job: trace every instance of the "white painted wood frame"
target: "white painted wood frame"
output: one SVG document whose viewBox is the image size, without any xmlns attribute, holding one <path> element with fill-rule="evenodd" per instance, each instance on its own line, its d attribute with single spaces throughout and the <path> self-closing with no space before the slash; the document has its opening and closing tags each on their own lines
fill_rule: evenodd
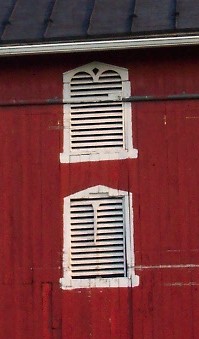
<svg viewBox="0 0 199 339">
<path fill-rule="evenodd" d="M 61 163 L 69 163 L 87 161 L 114 160 L 129 158 L 137 158 L 138 152 L 133 146 L 132 119 L 132 112 L 131 103 L 121 101 L 122 98 L 128 98 L 131 94 L 131 88 L 127 69 L 98 62 L 91 63 L 67 72 L 63 74 L 63 80 L 64 84 L 63 88 L 64 112 L 64 136 L 63 153 L 59 154 Z"/>
<path fill-rule="evenodd" d="M 64 222 L 64 231 L 63 262 L 63 278 L 60 280 L 62 289 L 86 288 L 97 287 L 129 287 L 138 286 L 139 282 L 139 277 L 135 273 L 134 268 L 135 264 L 134 249 L 134 239 L 133 216 L 133 207 L 132 194 L 125 191 L 122 191 L 99 185 L 87 189 L 76 193 L 70 196 L 64 198 L 64 214 L 63 218 Z M 73 268 L 71 250 L 72 247 L 71 242 L 71 201 L 75 201 L 78 206 L 82 204 L 88 204 L 89 198 L 92 203 L 92 201 L 97 202 L 96 209 L 100 213 L 99 204 L 106 205 L 107 199 L 115 199 L 116 203 L 122 201 L 122 211 L 119 207 L 119 213 L 123 212 L 123 235 L 124 265 L 124 272 L 117 277 L 117 274 L 115 270 L 116 266 L 113 266 L 113 271 L 110 269 L 105 273 L 98 272 L 99 264 L 101 262 L 95 262 L 95 268 L 91 263 L 91 269 L 95 270 L 97 276 L 90 278 L 86 278 L 83 269 L 84 266 L 80 266 L 78 277 L 73 276 Z M 96 252 L 98 249 L 94 235 L 93 242 L 92 247 L 89 242 L 87 247 L 81 242 L 81 245 L 84 253 L 82 258 L 80 254 L 80 260 L 87 260 L 87 253 L 91 257 L 89 253 L 90 249 L 94 253 L 91 261 L 95 258 Z M 109 249 L 107 254 L 106 251 L 106 244 L 104 251 L 110 261 L 114 260 L 114 256 L 119 257 L 118 253 L 113 251 L 113 259 Z M 110 233 L 108 239 L 108 246 L 112 245 L 112 242 L 117 243 L 117 239 L 110 239 Z M 95 232 L 95 216 L 93 219 L 93 232 Z M 113 220 L 117 218 L 117 214 L 114 218 L 114 212 L 110 212 L 113 213 L 111 217 Z M 88 276 L 90 273 L 90 267 L 88 267 Z M 78 218 L 74 219 L 78 224 Z M 88 209 L 84 211 L 87 213 Z M 80 235 L 80 241 L 81 241 L 81 233 Z M 105 274 L 106 278 L 102 275 Z M 83 276 L 81 279 L 81 273 Z M 114 232 L 113 235 L 115 237 Z"/>
</svg>

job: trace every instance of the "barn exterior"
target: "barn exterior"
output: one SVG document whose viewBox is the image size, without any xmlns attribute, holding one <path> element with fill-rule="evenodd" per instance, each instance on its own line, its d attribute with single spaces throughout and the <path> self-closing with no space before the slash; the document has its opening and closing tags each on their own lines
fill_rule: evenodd
<svg viewBox="0 0 199 339">
<path fill-rule="evenodd" d="M 6 1 L 0 0 L 0 13 L 0 66 L 1 193 L 0 282 L 0 339 L 8 339 L 120 339 L 198 339 L 199 325 L 199 190 L 199 142 L 199 46 L 198 24 L 199 6 L 196 1 L 175 0 L 156 1 L 75 1 L 41 1 L 37 4 L 20 0 Z"/>
</svg>

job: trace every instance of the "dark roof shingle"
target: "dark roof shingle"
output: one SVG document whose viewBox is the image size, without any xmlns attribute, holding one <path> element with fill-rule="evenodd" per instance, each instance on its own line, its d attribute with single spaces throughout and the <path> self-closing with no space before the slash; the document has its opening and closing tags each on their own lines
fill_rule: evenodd
<svg viewBox="0 0 199 339">
<path fill-rule="evenodd" d="M 131 30 L 132 18 L 134 9 L 134 5 L 135 1 L 129 0 L 109 0 L 107 3 L 107 0 L 96 0 L 91 18 L 89 27 L 88 32 L 91 35 L 97 35 L 110 34 L 108 35 L 124 34 L 122 33 L 128 34 Z"/>
<path fill-rule="evenodd" d="M 49 0 L 41 0 L 37 1 L 33 0 L 17 0 L 14 7 L 11 15 L 8 20 L 9 21 L 4 30 L 2 37 L 3 40 L 19 40 L 40 39 L 44 32 L 46 25 L 46 21 L 48 17 Z M 0 10 L 1 8 L 1 1 L 0 2 Z"/>
<path fill-rule="evenodd" d="M 199 29 L 199 1 L 197 0 L 178 0 L 177 2 L 176 11 L 177 15 L 176 26 L 177 29 Z"/>
<path fill-rule="evenodd" d="M 35 0 L 0 0 L 0 39 L 2 43 L 29 42 L 33 41 L 36 42 L 54 40 L 66 41 L 69 40 L 77 40 L 96 39 L 103 36 L 108 37 L 118 37 L 122 36 L 129 37 L 141 35 L 148 36 L 152 34 L 157 34 L 185 32 L 195 32 L 199 31 L 199 0 Z"/>
<path fill-rule="evenodd" d="M 136 2 L 134 15 L 134 19 L 132 23 L 132 32 L 140 32 L 144 31 L 147 32 L 158 31 L 171 30 L 175 28 L 175 2 L 172 0 L 140 0 Z"/>
<path fill-rule="evenodd" d="M 89 23 L 89 21 L 93 6 L 92 7 L 93 0 L 80 0 L 76 1 L 72 0 L 56 0 L 49 22 L 46 29 L 45 38 L 64 38 L 78 36 L 83 36 L 87 35 L 87 31 Z"/>
</svg>

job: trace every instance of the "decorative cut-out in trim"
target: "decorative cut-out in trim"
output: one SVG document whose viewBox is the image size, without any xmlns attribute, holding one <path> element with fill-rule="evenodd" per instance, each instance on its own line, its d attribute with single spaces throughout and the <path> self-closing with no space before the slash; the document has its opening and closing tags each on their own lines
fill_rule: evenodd
<svg viewBox="0 0 199 339">
<path fill-rule="evenodd" d="M 65 73 L 64 78 L 64 103 L 64 143 L 63 152 L 60 157 L 61 162 L 75 162 L 86 161 L 109 160 L 128 158 L 137 158 L 137 150 L 133 148 L 132 134 L 131 103 L 122 102 L 121 99 L 130 95 L 130 83 L 128 79 L 128 70 L 118 67 L 97 62 L 92 63 Z"/>
<path fill-rule="evenodd" d="M 138 276 L 136 276 L 133 268 L 134 264 L 133 224 L 132 201 L 132 194 L 124 191 L 120 191 L 104 186 L 95 186 L 67 197 L 64 200 L 64 239 L 63 262 L 63 268 L 64 276 L 61 280 L 61 285 L 63 289 L 95 287 L 120 287 L 137 286 L 139 281 Z"/>
</svg>

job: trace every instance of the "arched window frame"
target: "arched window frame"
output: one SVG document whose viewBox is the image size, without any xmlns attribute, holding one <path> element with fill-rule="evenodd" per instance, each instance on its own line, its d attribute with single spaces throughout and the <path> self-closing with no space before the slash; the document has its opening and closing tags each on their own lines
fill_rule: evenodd
<svg viewBox="0 0 199 339">
<path fill-rule="evenodd" d="M 63 252 L 63 278 L 60 280 L 62 289 L 86 288 L 97 287 L 103 288 L 104 287 L 131 287 L 138 286 L 139 282 L 139 277 L 135 274 L 134 265 L 135 267 L 134 246 L 134 238 L 133 215 L 133 208 L 132 193 L 114 189 L 109 187 L 98 185 L 76 193 L 64 198 L 64 214 L 63 218 L 64 222 L 64 228 L 63 237 L 64 241 Z M 98 277 L 85 279 L 85 278 L 72 279 L 71 256 L 71 216 L 70 218 L 71 200 L 74 199 L 92 199 L 92 197 L 101 199 L 119 197 L 123 199 L 124 240 L 125 256 L 125 262 L 126 272 L 124 277 Z"/>
<path fill-rule="evenodd" d="M 116 160 L 128 158 L 137 158 L 138 152 L 133 146 L 132 117 L 132 108 L 130 102 L 122 102 L 123 118 L 123 126 L 124 142 L 123 147 L 116 149 L 111 147 L 107 149 L 100 148 L 84 151 L 71 150 L 71 107 L 75 100 L 71 98 L 71 79 L 79 72 L 87 72 L 95 81 L 103 72 L 112 71 L 118 73 L 121 78 L 122 84 L 122 92 L 115 90 L 107 96 L 103 98 L 99 98 L 99 100 L 109 100 L 113 103 L 119 101 L 121 102 L 122 98 L 128 98 L 131 94 L 131 86 L 128 75 L 128 70 L 124 68 L 119 67 L 99 62 L 94 62 L 74 69 L 63 74 L 63 89 L 64 111 L 64 115 L 63 122 L 64 126 L 63 147 L 63 153 L 60 154 L 60 159 L 61 163 L 69 163 L 87 161 L 112 160 Z M 97 75 L 92 71 L 96 69 L 98 70 Z M 87 102 L 85 97 L 82 101 Z M 77 98 L 76 102 L 78 102 Z"/>
</svg>

